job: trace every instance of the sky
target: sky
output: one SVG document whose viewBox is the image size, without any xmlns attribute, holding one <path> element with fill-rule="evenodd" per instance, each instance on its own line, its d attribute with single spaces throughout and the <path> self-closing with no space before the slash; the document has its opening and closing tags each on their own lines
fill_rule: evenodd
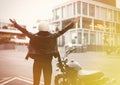
<svg viewBox="0 0 120 85">
<path fill-rule="evenodd" d="M 22 24 L 23 23 L 28 23 L 36 21 L 38 19 L 47 19 L 51 17 L 52 15 L 52 8 L 63 2 L 67 1 L 69 0 L 0 0 L 0 21 L 3 20 L 1 21 L 5 21 L 9 19 L 9 18 L 16 19 Z"/>
<path fill-rule="evenodd" d="M 33 24 L 31 23 L 36 22 L 36 20 L 40 19 L 44 20 L 42 19 L 47 19 L 52 17 L 52 8 L 64 2 L 68 1 L 70 0 L 0 0 L 0 21 L 4 21 L 9 22 L 9 18 L 14 19 L 16 19 L 18 23 L 19 22 L 21 24 Z M 117 0 L 117 7 L 120 7 L 120 0 Z"/>
</svg>

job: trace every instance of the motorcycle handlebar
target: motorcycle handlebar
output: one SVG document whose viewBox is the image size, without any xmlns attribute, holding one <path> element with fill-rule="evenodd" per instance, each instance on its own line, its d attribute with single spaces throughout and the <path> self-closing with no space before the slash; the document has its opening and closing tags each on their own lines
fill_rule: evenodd
<svg viewBox="0 0 120 85">
<path fill-rule="evenodd" d="M 74 52 L 76 48 L 74 47 L 72 47 L 67 50 L 66 51 L 66 55 L 67 55 L 73 52 L 73 50 Z"/>
</svg>

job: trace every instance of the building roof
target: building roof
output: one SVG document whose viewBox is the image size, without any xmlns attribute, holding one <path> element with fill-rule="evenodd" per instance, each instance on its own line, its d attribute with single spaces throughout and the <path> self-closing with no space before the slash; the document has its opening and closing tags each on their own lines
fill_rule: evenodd
<svg viewBox="0 0 120 85">
<path fill-rule="evenodd" d="M 95 1 L 99 2 L 113 6 L 117 7 L 116 6 L 116 0 L 92 0 Z"/>
<path fill-rule="evenodd" d="M 18 30 L 14 30 L 6 29 L 0 29 L 0 34 L 11 34 L 15 35 L 13 34 L 17 35 L 15 34 L 19 35 L 23 35 L 23 33 Z"/>
</svg>

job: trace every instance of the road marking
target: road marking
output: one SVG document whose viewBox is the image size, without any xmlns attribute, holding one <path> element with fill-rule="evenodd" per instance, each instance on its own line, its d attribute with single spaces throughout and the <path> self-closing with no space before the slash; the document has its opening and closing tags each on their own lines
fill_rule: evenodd
<svg viewBox="0 0 120 85">
<path fill-rule="evenodd" d="M 23 80 L 24 81 L 29 82 L 27 83 L 31 82 L 29 83 L 33 82 L 32 79 L 26 77 L 20 76 L 18 77 L 16 77 Z M 43 85 L 44 85 L 44 82 L 39 82 Z"/>
<path fill-rule="evenodd" d="M 1 85 L 7 84 L 8 83 L 16 79 L 16 77 L 12 78 L 0 84 Z"/>
<path fill-rule="evenodd" d="M 21 76 L 19 77 L 13 77 L 12 79 L 12 77 L 7 80 L 6 80 L 1 83 L 0 84 L 0 85 L 4 85 L 16 79 L 19 80 L 23 81 L 27 83 L 33 84 L 33 83 L 32 79 Z M 42 85 L 44 85 L 44 82 L 41 82 Z"/>
<path fill-rule="evenodd" d="M 14 77 L 5 77 L 6 78 L 2 78 L 0 81 L 0 83 L 1 83 Z"/>
</svg>

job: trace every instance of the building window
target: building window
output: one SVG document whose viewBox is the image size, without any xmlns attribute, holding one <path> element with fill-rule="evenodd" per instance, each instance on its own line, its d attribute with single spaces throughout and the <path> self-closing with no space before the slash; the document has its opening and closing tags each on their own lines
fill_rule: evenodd
<svg viewBox="0 0 120 85">
<path fill-rule="evenodd" d="M 61 15 L 60 9 L 56 9 L 56 20 L 60 19 L 60 15 L 61 17 L 60 13 Z"/>
<path fill-rule="evenodd" d="M 80 23 L 80 19 L 78 22 L 78 28 L 80 28 L 81 24 Z"/>
<path fill-rule="evenodd" d="M 110 38 L 109 40 L 109 34 L 104 34 L 103 40 L 104 44 L 104 45 L 108 46 L 110 43 L 109 42 Z"/>
<path fill-rule="evenodd" d="M 114 11 L 114 21 L 117 22 L 117 11 Z"/>
<path fill-rule="evenodd" d="M 81 14 L 81 2 L 79 0 L 77 3 L 77 13 L 80 14 Z"/>
<path fill-rule="evenodd" d="M 116 32 L 119 33 L 120 33 L 120 24 L 116 24 Z"/>
<path fill-rule="evenodd" d="M 88 13 L 87 14 L 88 6 L 87 8 L 88 4 L 83 2 L 82 5 L 83 10 L 82 8 L 83 15 L 87 15 Z"/>
<path fill-rule="evenodd" d="M 73 14 L 76 15 L 76 3 L 73 3 Z"/>
<path fill-rule="evenodd" d="M 120 12 L 118 12 L 118 21 L 120 24 Z"/>
<path fill-rule="evenodd" d="M 108 21 L 112 21 L 112 10 L 110 9 L 108 9 L 107 14 L 107 19 Z"/>
<path fill-rule="evenodd" d="M 111 30 L 111 32 L 116 32 L 116 24 L 114 23 L 112 23 Z"/>
<path fill-rule="evenodd" d="M 84 18 L 83 17 L 82 22 L 83 22 L 82 27 L 86 29 L 90 29 L 92 21 L 92 19 Z"/>
<path fill-rule="evenodd" d="M 89 7 L 89 16 L 90 16 L 94 17 L 95 15 L 95 6 L 90 4 Z"/>
<path fill-rule="evenodd" d="M 99 32 L 99 37 L 98 41 L 99 45 L 102 45 L 103 44 L 104 36 L 103 38 L 104 33 L 103 32 Z"/>
<path fill-rule="evenodd" d="M 78 39 L 77 34 L 75 31 L 71 31 L 70 33 L 71 39 L 71 43 L 73 44 L 77 44 L 77 37 Z"/>
<path fill-rule="evenodd" d="M 103 21 L 97 20 L 95 20 L 94 23 L 94 28 L 95 30 L 99 30 L 103 31 L 104 29 L 104 25 Z"/>
<path fill-rule="evenodd" d="M 66 7 L 64 7 L 66 6 L 62 7 L 62 18 L 66 18 L 67 16 Z"/>
<path fill-rule="evenodd" d="M 106 31 L 109 32 L 110 32 L 111 28 L 112 27 L 110 22 L 106 22 Z"/>
<path fill-rule="evenodd" d="M 100 18 L 100 7 L 96 6 L 95 12 L 95 16 L 96 18 Z"/>
<path fill-rule="evenodd" d="M 55 20 L 55 14 L 53 9 L 52 12 L 52 20 Z"/>
<path fill-rule="evenodd" d="M 70 17 L 72 16 L 72 4 L 69 4 L 67 7 L 67 16 Z"/>
<path fill-rule="evenodd" d="M 96 36 L 94 32 L 91 32 L 90 35 L 90 45 L 95 45 L 96 41 Z"/>
<path fill-rule="evenodd" d="M 82 33 L 80 32 L 78 32 L 78 44 L 82 44 Z"/>
<path fill-rule="evenodd" d="M 88 32 L 87 30 L 84 34 L 84 36 L 82 40 L 83 40 L 84 44 L 84 45 L 88 45 Z"/>
<path fill-rule="evenodd" d="M 106 20 L 107 14 L 107 9 L 105 8 L 101 8 L 101 19 Z"/>
</svg>

